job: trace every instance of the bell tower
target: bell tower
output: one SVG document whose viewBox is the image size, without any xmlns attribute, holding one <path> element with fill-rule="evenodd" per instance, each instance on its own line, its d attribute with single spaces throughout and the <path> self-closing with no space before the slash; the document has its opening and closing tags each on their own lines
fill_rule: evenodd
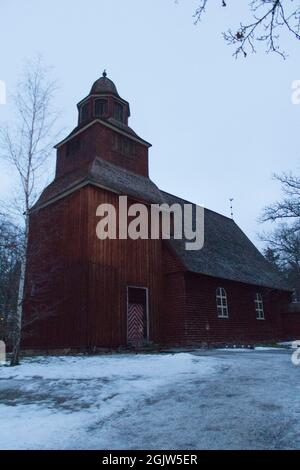
<svg viewBox="0 0 300 470">
<path fill-rule="evenodd" d="M 108 78 L 105 69 L 101 77 L 95 82 L 92 87 L 89 95 L 84 99 L 78 103 L 78 126 L 94 118 L 107 119 L 112 119 L 121 125 L 128 126 L 128 119 L 130 115 L 130 110 L 129 103 L 120 97 L 114 83 Z"/>
<path fill-rule="evenodd" d="M 135 133 L 128 125 L 130 114 L 130 106 L 127 101 L 121 98 L 113 81 L 108 78 L 105 69 L 102 76 L 94 82 L 88 96 L 77 104 L 78 112 L 78 123 L 76 128 L 62 141 L 57 146 L 56 179 L 72 172 L 85 171 L 97 156 L 113 164 L 138 174 L 148 177 L 148 150 L 151 145 Z"/>
</svg>

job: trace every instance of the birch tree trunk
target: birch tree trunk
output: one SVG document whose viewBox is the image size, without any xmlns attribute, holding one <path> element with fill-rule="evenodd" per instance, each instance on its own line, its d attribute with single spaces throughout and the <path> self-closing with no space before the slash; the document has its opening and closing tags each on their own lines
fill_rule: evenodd
<svg viewBox="0 0 300 470">
<path fill-rule="evenodd" d="M 10 365 L 15 366 L 19 365 L 20 359 L 21 336 L 22 330 L 23 310 L 23 306 L 25 294 L 25 282 L 27 259 L 27 252 L 29 232 L 29 214 L 27 213 L 25 217 L 25 231 L 23 253 L 21 261 L 20 276 L 18 294 L 17 308 L 16 313 L 16 318 L 13 335 L 13 347 Z"/>
<path fill-rule="evenodd" d="M 36 60 L 27 64 L 22 79 L 19 83 L 14 101 L 15 105 L 15 117 L 13 129 L 5 128 L 0 130 L 0 156 L 14 167 L 19 177 L 19 187 L 13 192 L 17 194 L 13 204 L 23 219 L 23 243 L 22 247 L 20 277 L 18 293 L 18 299 L 12 336 L 13 342 L 13 348 L 11 360 L 11 366 L 19 365 L 24 308 L 24 301 L 26 286 L 26 268 L 28 261 L 28 245 L 30 210 L 36 199 L 41 189 L 37 184 L 42 178 L 43 171 L 46 172 L 46 163 L 52 151 L 54 142 L 57 137 L 52 133 L 59 114 L 51 107 L 56 87 L 55 82 L 48 80 L 49 69 L 44 68 L 40 58 Z"/>
</svg>

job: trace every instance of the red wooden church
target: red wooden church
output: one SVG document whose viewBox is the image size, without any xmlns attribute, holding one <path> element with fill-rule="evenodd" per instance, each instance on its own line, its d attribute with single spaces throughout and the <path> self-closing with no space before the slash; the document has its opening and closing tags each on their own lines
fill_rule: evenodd
<svg viewBox="0 0 300 470">
<path fill-rule="evenodd" d="M 118 239 L 99 240 L 96 236 L 96 210 L 100 203 L 110 203 L 117 207 L 119 195 L 127 195 L 130 202 L 184 204 L 182 199 L 159 189 L 149 177 L 148 162 L 149 143 L 137 135 L 127 124 L 130 113 L 129 103 L 120 97 L 115 85 L 105 74 L 93 84 L 88 96 L 78 103 L 79 118 L 77 127 L 57 146 L 56 178 L 44 191 L 31 211 L 27 270 L 23 349 L 63 349 L 68 348 L 92 350 L 96 348 L 125 346 L 133 342 L 140 343 L 179 344 L 270 341 L 284 336 L 282 315 L 287 309 L 290 297 L 290 290 L 281 277 L 254 246 L 233 220 L 205 208 L 205 244 L 200 251 L 186 251 L 185 240 Z"/>
</svg>

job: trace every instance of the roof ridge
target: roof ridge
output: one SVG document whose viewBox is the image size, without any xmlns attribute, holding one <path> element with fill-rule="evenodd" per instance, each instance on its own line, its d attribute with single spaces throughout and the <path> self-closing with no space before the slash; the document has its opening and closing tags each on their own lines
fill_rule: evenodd
<svg viewBox="0 0 300 470">
<path fill-rule="evenodd" d="M 96 160 L 99 160 L 109 167 L 110 166 L 119 171 L 121 171 L 120 170 L 129 175 L 143 179 L 150 182 L 157 187 L 158 190 L 161 191 L 160 190 L 157 185 L 153 182 L 151 178 L 148 177 L 135 172 L 128 169 L 122 167 L 102 158 L 101 156 L 97 155 L 96 155 L 92 161 L 91 166 L 91 170 L 94 165 Z"/>
<path fill-rule="evenodd" d="M 111 127 L 114 130 L 121 133 L 127 137 L 137 141 L 141 143 L 146 146 L 150 147 L 153 145 L 147 141 L 139 136 L 130 126 L 124 125 L 124 127 L 115 124 L 115 122 L 112 122 L 108 119 L 101 118 L 97 117 L 94 117 L 83 123 L 78 124 L 64 139 L 57 143 L 54 147 L 56 149 L 60 147 L 60 146 L 64 144 L 72 138 L 83 132 L 85 129 L 97 123 L 99 123 L 107 127 Z"/>
<path fill-rule="evenodd" d="M 195 205 L 200 205 L 198 204 L 181 197 L 160 189 L 161 192 L 165 194 L 169 195 L 176 198 L 177 199 L 179 199 L 184 202 Z M 218 216 L 223 217 L 234 223 L 238 226 L 234 220 L 230 217 L 213 210 L 204 206 L 203 206 L 205 210 L 218 215 Z"/>
</svg>

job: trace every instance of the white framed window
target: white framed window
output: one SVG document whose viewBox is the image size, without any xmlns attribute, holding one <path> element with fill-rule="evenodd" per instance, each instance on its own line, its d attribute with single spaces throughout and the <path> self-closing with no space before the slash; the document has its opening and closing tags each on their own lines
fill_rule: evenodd
<svg viewBox="0 0 300 470">
<path fill-rule="evenodd" d="M 291 299 L 292 303 L 298 303 L 299 301 L 299 297 L 297 289 L 294 288 L 292 294 Z"/>
<path fill-rule="evenodd" d="M 228 309 L 227 294 L 225 289 L 221 287 L 219 287 L 216 292 L 217 314 L 218 313 L 218 318 L 228 318 Z"/>
<path fill-rule="evenodd" d="M 260 293 L 256 293 L 254 303 L 255 301 L 255 306 L 256 316 L 257 320 L 263 320 L 265 319 L 264 312 L 264 308 L 262 295 Z"/>
</svg>

